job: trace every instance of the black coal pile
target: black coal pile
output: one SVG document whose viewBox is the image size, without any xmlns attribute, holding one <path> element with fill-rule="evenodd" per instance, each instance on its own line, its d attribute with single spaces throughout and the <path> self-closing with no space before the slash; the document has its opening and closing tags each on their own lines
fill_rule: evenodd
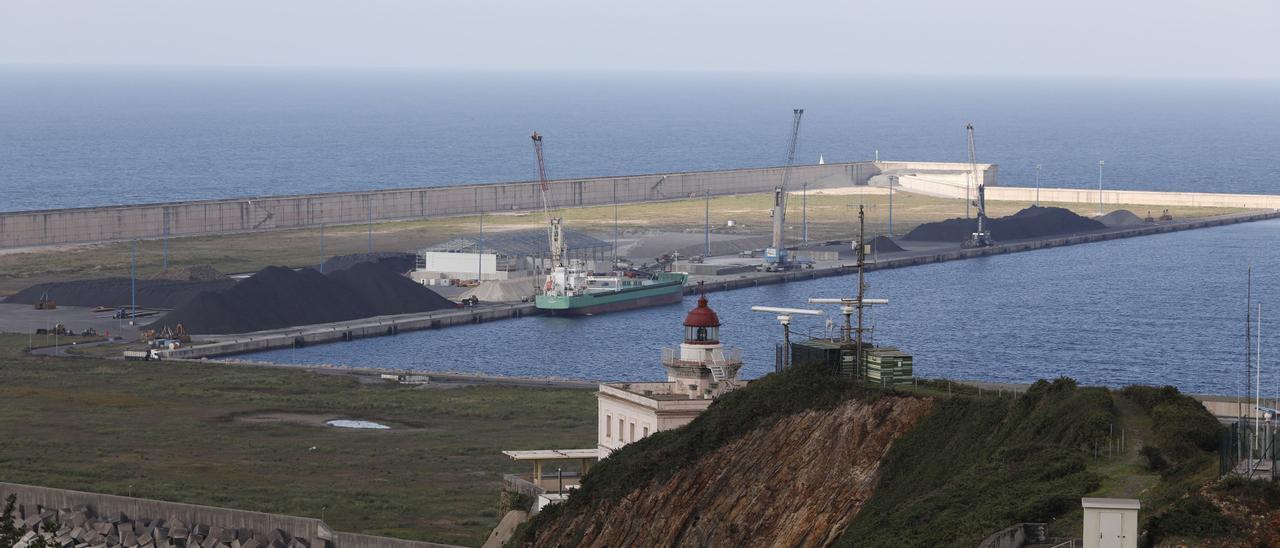
<svg viewBox="0 0 1280 548">
<path fill-rule="evenodd" d="M 884 253 L 904 251 L 904 249 L 891 239 L 882 235 L 876 237 L 869 242 L 872 251 L 878 253 Z"/>
<path fill-rule="evenodd" d="M 180 307 L 157 320 L 152 326 L 174 326 L 181 323 L 188 332 L 202 334 L 233 334 L 311 324 L 345 321 L 381 315 L 431 311 L 456 305 L 425 287 L 374 263 L 362 263 L 326 276 L 310 268 L 296 271 L 280 267 L 269 267 L 228 289 L 201 293 Z"/>
<path fill-rule="evenodd" d="M 416 257 L 413 253 L 393 252 L 375 252 L 368 253 L 344 255 L 331 257 L 322 264 L 322 271 L 326 274 L 351 268 L 358 264 L 373 263 L 397 273 L 406 273 L 413 270 L 416 265 Z"/>
<path fill-rule="evenodd" d="M 1032 206 L 1006 217 L 988 219 L 988 225 L 993 239 L 998 242 L 1070 234 L 1105 229 L 1105 225 L 1095 220 L 1083 217 L 1065 208 Z M 907 234 L 903 239 L 911 241 L 961 242 L 968 239 L 977 228 L 977 218 L 964 219 L 956 218 L 938 222 L 922 224 Z"/>
<path fill-rule="evenodd" d="M 59 305 L 66 306 L 105 307 L 121 307 L 131 305 L 131 279 L 122 277 L 112 277 L 77 281 L 42 283 L 27 288 L 5 299 L 7 303 L 34 304 L 45 294 Z M 146 308 L 173 309 L 181 305 L 202 292 L 227 289 L 235 284 L 235 280 L 224 278 L 211 280 L 161 280 L 137 279 L 137 305 Z"/>
</svg>

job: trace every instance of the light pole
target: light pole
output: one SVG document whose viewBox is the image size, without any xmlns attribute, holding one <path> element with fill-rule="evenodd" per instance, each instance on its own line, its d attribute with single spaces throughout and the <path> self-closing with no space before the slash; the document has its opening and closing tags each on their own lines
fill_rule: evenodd
<svg viewBox="0 0 1280 548">
<path fill-rule="evenodd" d="M 1102 177 L 1103 172 L 1104 160 L 1098 160 L 1098 177 L 1099 199 L 1099 206 L 1098 215 L 1100 216 L 1103 214 Z"/>
<path fill-rule="evenodd" d="M 802 185 L 802 226 L 803 224 L 802 235 L 803 243 L 808 244 L 807 205 L 807 182 Z"/>
<path fill-rule="evenodd" d="M 1035 170 L 1036 174 L 1035 179 L 1036 192 L 1035 193 L 1035 202 L 1037 207 L 1040 206 L 1040 188 L 1041 174 L 1042 164 L 1035 164 Z"/>
<path fill-rule="evenodd" d="M 889 193 L 888 204 L 889 208 L 888 217 L 888 236 L 893 237 L 893 204 L 894 186 L 898 180 L 898 176 L 890 176 L 889 183 Z"/>
</svg>

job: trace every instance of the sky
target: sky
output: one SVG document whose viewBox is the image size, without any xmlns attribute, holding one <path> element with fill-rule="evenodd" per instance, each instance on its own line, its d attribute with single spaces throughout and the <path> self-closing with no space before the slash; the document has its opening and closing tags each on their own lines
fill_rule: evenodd
<svg viewBox="0 0 1280 548">
<path fill-rule="evenodd" d="M 969 0 L 780 1 L 746 0 L 200 0 L 0 0 L 0 64 L 178 65 L 183 66 L 394 67 L 495 71 L 689 71 L 698 72 L 1032 76 L 1280 80 L 1280 3 L 1273 0 Z"/>
</svg>

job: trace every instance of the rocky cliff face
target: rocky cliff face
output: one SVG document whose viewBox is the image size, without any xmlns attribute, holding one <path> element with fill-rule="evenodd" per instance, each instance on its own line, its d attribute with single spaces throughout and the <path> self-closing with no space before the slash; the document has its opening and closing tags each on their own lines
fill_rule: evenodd
<svg viewBox="0 0 1280 548">
<path fill-rule="evenodd" d="M 882 459 L 894 441 L 932 410 L 933 400 L 901 397 L 881 397 L 872 402 L 849 400 L 832 409 L 807 411 L 783 417 L 771 424 L 750 431 L 666 477 L 636 486 L 619 500 L 606 500 L 584 512 L 566 512 L 543 526 L 537 534 L 537 546 L 827 546 L 835 541 L 874 490 Z"/>
</svg>

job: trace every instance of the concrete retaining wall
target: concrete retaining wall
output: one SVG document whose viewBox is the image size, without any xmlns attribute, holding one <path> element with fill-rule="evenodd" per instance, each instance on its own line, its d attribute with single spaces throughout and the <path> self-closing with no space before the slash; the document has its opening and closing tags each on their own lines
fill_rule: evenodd
<svg viewBox="0 0 1280 548">
<path fill-rule="evenodd" d="M 18 503 L 30 506 L 36 505 L 53 508 L 73 508 L 87 505 L 100 515 L 122 513 L 131 518 L 180 520 L 188 524 L 200 524 L 225 528 L 251 529 L 263 532 L 281 529 L 296 537 L 307 537 L 313 547 L 329 544 L 335 548 L 448 548 L 449 545 L 334 532 L 323 521 L 316 519 L 163 501 L 0 482 L 0 501 L 12 494 L 16 495 Z"/>
<path fill-rule="evenodd" d="M 269 197 L 0 213 L 0 248 L 26 247 L 70 243 L 82 243 L 273 230 L 380 221 L 413 219 L 540 209 L 542 204 L 539 186 L 535 181 L 341 193 Z M 782 167 L 562 180 L 549 183 L 552 207 L 571 207 L 660 200 L 683 199 L 708 193 L 716 196 L 771 191 L 781 180 Z M 871 162 L 795 166 L 791 183 L 798 188 L 802 183 L 818 188 L 865 184 L 879 169 Z"/>
<path fill-rule="evenodd" d="M 1159 206 L 1220 207 L 1267 209 L 1280 209 L 1280 195 L 1226 194 L 1217 193 L 1110 190 L 1104 189 L 1102 193 L 1103 203 L 1109 205 L 1122 205 L 1131 204 Z M 1098 189 L 1040 188 L 1039 193 L 1041 202 L 1078 203 L 1097 204 L 1099 196 Z M 1036 199 L 1036 189 L 1028 187 L 991 187 L 986 190 L 988 199 L 997 200 L 1032 202 Z M 1145 216 L 1146 211 L 1133 211 L 1140 216 Z M 1152 211 L 1157 218 L 1161 211 Z"/>
</svg>

